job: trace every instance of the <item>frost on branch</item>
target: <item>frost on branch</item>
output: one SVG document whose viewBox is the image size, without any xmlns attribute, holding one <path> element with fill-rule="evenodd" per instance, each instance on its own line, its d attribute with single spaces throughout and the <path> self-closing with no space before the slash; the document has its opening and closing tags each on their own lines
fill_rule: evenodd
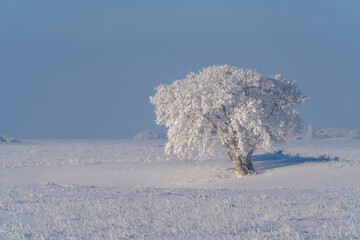
<svg viewBox="0 0 360 240">
<path fill-rule="evenodd" d="M 197 157 L 202 159 L 214 153 L 214 145 L 219 145 L 227 154 L 236 167 L 238 174 L 243 176 L 250 171 L 254 171 L 251 161 L 251 155 L 258 148 L 270 149 L 272 141 L 279 142 L 285 141 L 299 133 L 302 126 L 302 122 L 299 112 L 293 107 L 306 99 L 297 87 L 296 82 L 283 79 L 281 75 L 269 76 L 262 75 L 254 70 L 246 70 L 225 65 L 208 67 L 197 74 L 191 73 L 184 79 L 176 81 L 170 85 L 161 85 L 156 87 L 157 93 L 149 99 L 156 107 L 157 124 L 164 124 L 168 129 L 168 141 L 164 149 L 167 154 L 173 153 L 181 157 Z"/>
</svg>

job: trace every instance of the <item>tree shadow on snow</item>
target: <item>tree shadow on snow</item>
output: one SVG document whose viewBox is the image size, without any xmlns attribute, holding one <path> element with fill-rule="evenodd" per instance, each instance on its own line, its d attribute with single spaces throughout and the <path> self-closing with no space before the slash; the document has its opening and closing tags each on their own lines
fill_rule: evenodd
<svg viewBox="0 0 360 240">
<path fill-rule="evenodd" d="M 301 157 L 298 153 L 297 155 L 293 155 L 283 154 L 282 150 L 277 151 L 278 152 L 258 155 L 253 155 L 252 159 L 255 169 L 261 173 L 267 170 L 289 166 L 297 165 L 305 163 L 327 162 L 332 161 L 339 161 L 338 157 L 336 157 L 332 159 L 331 158 L 324 155 L 320 156 L 316 158 L 312 157 Z"/>
</svg>

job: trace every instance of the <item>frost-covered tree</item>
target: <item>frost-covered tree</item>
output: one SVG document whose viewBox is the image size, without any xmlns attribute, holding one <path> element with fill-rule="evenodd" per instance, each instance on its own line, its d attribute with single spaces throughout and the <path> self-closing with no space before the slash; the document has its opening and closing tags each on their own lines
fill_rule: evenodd
<svg viewBox="0 0 360 240">
<path fill-rule="evenodd" d="M 282 142 L 288 140 L 300 131 L 302 122 L 299 112 L 293 107 L 306 99 L 298 88 L 296 82 L 284 79 L 281 75 L 267 76 L 261 74 L 254 70 L 246 70 L 225 65 L 208 67 L 197 74 L 191 73 L 184 79 L 176 81 L 170 85 L 161 85 L 156 87 L 157 93 L 149 99 L 156 107 L 157 124 L 164 124 L 168 129 L 168 141 L 165 147 L 165 153 L 172 153 L 183 158 L 195 156 L 202 159 L 214 153 L 214 148 L 217 144 L 225 151 L 236 168 L 238 175 L 243 176 L 254 171 L 251 156 L 255 150 L 261 148 L 271 150 L 271 141 Z"/>
<path fill-rule="evenodd" d="M 306 136 L 308 139 L 313 139 L 314 137 L 314 130 L 312 125 L 311 124 L 308 126 L 308 130 Z"/>
</svg>

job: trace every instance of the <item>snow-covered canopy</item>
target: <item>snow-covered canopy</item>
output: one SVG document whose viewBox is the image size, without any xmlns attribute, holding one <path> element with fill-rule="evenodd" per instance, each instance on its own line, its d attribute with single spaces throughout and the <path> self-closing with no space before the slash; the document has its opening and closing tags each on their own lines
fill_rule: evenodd
<svg viewBox="0 0 360 240">
<path fill-rule="evenodd" d="M 168 126 L 168 142 L 165 148 L 166 153 L 172 153 L 184 157 L 189 157 L 195 154 L 201 158 L 213 153 L 214 147 L 217 143 L 227 152 L 242 154 L 260 148 L 270 149 L 271 140 L 278 142 L 287 140 L 299 132 L 302 126 L 302 121 L 298 111 L 293 107 L 306 99 L 298 88 L 296 82 L 284 79 L 281 75 L 267 76 L 261 74 L 254 70 L 246 70 L 225 65 L 226 66 L 213 66 L 202 70 L 199 74 L 191 73 L 184 79 L 175 81 L 172 85 L 161 85 L 156 88 L 157 92 L 155 96 L 149 98 L 156 107 L 156 123 Z"/>
</svg>

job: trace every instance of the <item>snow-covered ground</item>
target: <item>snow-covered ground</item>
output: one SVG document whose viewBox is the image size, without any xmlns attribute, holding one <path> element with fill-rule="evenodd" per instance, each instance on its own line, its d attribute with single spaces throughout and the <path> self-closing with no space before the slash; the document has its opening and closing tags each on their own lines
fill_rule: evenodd
<svg viewBox="0 0 360 240">
<path fill-rule="evenodd" d="M 206 161 L 180 160 L 173 156 L 165 156 L 162 151 L 165 140 L 25 140 L 21 143 L 0 143 L 0 239 L 271 239 L 360 239 L 360 140 L 348 139 L 330 139 L 326 140 L 298 140 L 276 146 L 280 151 L 276 153 L 258 153 L 252 158 L 258 173 L 244 178 L 237 178 L 232 163 L 221 153 Z"/>
</svg>

